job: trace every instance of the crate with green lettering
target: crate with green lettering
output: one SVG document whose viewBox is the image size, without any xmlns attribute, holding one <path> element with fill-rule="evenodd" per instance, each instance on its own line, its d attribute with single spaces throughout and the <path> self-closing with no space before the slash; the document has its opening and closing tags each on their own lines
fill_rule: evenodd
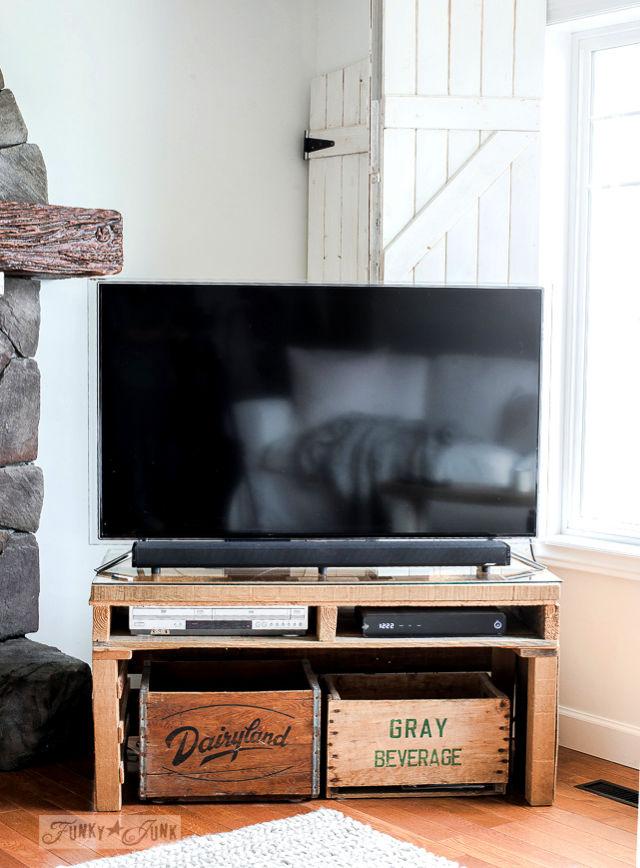
<svg viewBox="0 0 640 868">
<path fill-rule="evenodd" d="M 327 797 L 391 795 L 432 795 L 444 793 L 501 793 L 505 791 L 509 772 L 510 740 L 510 701 L 494 685 L 485 673 L 422 673 L 346 674 L 326 675 L 326 745 Z"/>
</svg>

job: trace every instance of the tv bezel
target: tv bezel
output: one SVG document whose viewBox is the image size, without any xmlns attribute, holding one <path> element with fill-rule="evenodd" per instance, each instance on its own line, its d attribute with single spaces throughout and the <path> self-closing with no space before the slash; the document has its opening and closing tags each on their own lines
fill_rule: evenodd
<svg viewBox="0 0 640 868">
<path fill-rule="evenodd" d="M 114 543 L 131 541 L 137 538 L 108 535 L 103 532 L 102 502 L 102 431 L 101 380 L 101 310 L 102 292 L 111 285 L 152 286 L 223 286 L 288 287 L 338 286 L 345 291 L 361 291 L 376 287 L 394 288 L 409 292 L 422 290 L 475 291 L 497 290 L 513 293 L 535 293 L 539 296 L 540 317 L 537 396 L 538 400 L 536 466 L 532 501 L 534 505 L 533 532 L 472 534 L 464 533 L 430 533 L 367 534 L 325 533 L 320 534 L 302 533 L 265 533 L 235 532 L 220 536 L 143 536 L 136 539 L 193 541 L 248 540 L 309 540 L 320 541 L 360 539 L 367 540 L 381 540 L 506 539 L 533 539 L 537 536 L 539 525 L 540 457 L 540 445 L 542 398 L 541 394 L 544 336 L 544 288 L 538 285 L 516 285 L 512 286 L 500 284 L 467 285 L 459 284 L 449 286 L 429 283 L 411 284 L 388 283 L 384 284 L 367 283 L 325 284 L 316 282 L 229 280 L 133 280 L 119 278 L 115 279 L 99 279 L 95 281 L 96 327 L 95 349 L 96 383 L 96 462 L 97 466 L 96 489 L 97 522 L 95 535 L 98 541 Z"/>
</svg>

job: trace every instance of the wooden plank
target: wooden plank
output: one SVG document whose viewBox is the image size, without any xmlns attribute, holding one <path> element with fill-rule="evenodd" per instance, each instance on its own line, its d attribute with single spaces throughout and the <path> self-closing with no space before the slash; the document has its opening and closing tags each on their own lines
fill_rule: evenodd
<svg viewBox="0 0 640 868">
<path fill-rule="evenodd" d="M 415 197 L 417 210 L 424 207 L 446 183 L 448 172 L 448 135 L 446 130 L 419 130 L 417 134 L 415 183 L 416 187 Z"/>
<path fill-rule="evenodd" d="M 94 642 L 106 642 L 109 638 L 111 622 L 111 606 L 93 606 L 92 638 Z"/>
<path fill-rule="evenodd" d="M 359 123 L 370 127 L 371 97 L 371 64 L 368 57 L 360 62 L 360 102 Z"/>
<path fill-rule="evenodd" d="M 314 161 L 309 163 L 308 211 L 307 270 L 307 279 L 313 283 L 322 282 L 324 269 L 324 220 L 325 182 L 327 161 Z"/>
<path fill-rule="evenodd" d="M 383 245 L 388 244 L 413 217 L 415 189 L 415 132 L 411 130 L 384 130 L 384 170 L 383 219 Z M 403 272 L 404 280 L 412 265 L 407 265 Z M 402 279 L 398 269 L 397 280 Z"/>
<path fill-rule="evenodd" d="M 317 639 L 322 642 L 335 640 L 336 636 L 338 607 L 322 606 L 317 609 Z"/>
<path fill-rule="evenodd" d="M 450 52 L 449 91 L 450 95 L 469 96 L 478 96 L 481 91 L 481 62 L 482 0 L 451 0 L 450 9 Z"/>
<path fill-rule="evenodd" d="M 342 158 L 337 157 L 326 161 L 325 177 L 324 218 L 323 237 L 324 241 L 323 264 L 323 281 L 330 283 L 339 283 L 341 279 L 341 269 L 342 209 L 342 177 L 341 162 Z"/>
<path fill-rule="evenodd" d="M 539 581 L 516 583 L 484 581 L 480 583 L 457 580 L 418 583 L 418 577 L 411 577 L 411 581 L 385 580 L 345 583 L 316 582 L 240 583 L 215 584 L 196 579 L 190 584 L 94 583 L 91 592 L 91 605 L 109 604 L 122 606 L 135 605 L 245 605 L 324 605 L 445 605 L 488 604 L 499 606 L 543 605 L 559 600 L 561 584 L 548 571 L 540 574 Z"/>
<path fill-rule="evenodd" d="M 478 245 L 477 278 L 478 284 L 507 284 L 509 275 L 509 236 L 510 230 L 509 221 L 511 198 L 511 171 L 508 167 L 479 199 L 478 222 Z"/>
<path fill-rule="evenodd" d="M 523 611 L 529 615 L 528 622 L 532 627 L 537 635 L 546 639 L 557 640 L 559 637 L 559 605 L 557 602 L 535 607 L 528 607 Z"/>
<path fill-rule="evenodd" d="M 344 68 L 343 73 L 343 123 L 345 127 L 360 125 L 362 63 L 356 63 Z"/>
<path fill-rule="evenodd" d="M 443 129 L 492 131 L 497 129 L 523 131 L 536 130 L 540 129 L 540 101 L 532 99 L 470 96 L 464 97 L 390 96 L 384 100 L 384 116 L 386 128 L 410 128 L 439 130 Z"/>
<path fill-rule="evenodd" d="M 546 640 L 528 636 L 474 637 L 441 637 L 408 639 L 380 638 L 367 638 L 354 633 L 338 635 L 335 639 L 322 641 L 322 648 L 334 650 L 361 650 L 380 649 L 386 652 L 397 648 L 420 649 L 453 648 L 465 649 L 478 648 L 498 648 L 513 649 L 520 657 L 532 656 L 557 655 L 558 642 L 551 640 Z M 109 650 L 116 659 L 122 659 L 123 653 L 141 650 L 201 649 L 225 649 L 229 648 L 263 650 L 301 649 L 306 653 L 311 653 L 319 649 L 320 644 L 316 636 L 296 637 L 232 636 L 216 636 L 114 635 L 104 650 Z M 94 656 L 98 656 L 99 646 L 94 646 Z"/>
<path fill-rule="evenodd" d="M 528 660 L 527 703 L 526 756 L 525 765 L 525 798 L 530 805 L 552 805 L 554 796 L 556 771 L 558 695 L 557 657 L 535 657 Z"/>
<path fill-rule="evenodd" d="M 517 97 L 541 98 L 543 91 L 543 65 L 546 19 L 546 0 L 520 0 L 516 4 L 514 44 L 514 69 L 513 92 Z"/>
<path fill-rule="evenodd" d="M 337 69 L 327 74 L 327 101 L 326 106 L 327 118 L 326 122 L 328 128 L 338 128 L 344 126 L 343 111 L 343 100 L 344 94 L 343 69 Z"/>
<path fill-rule="evenodd" d="M 417 68 L 417 93 L 425 95 L 444 95 L 448 93 L 449 64 L 449 0 L 417 0 L 417 41 L 418 45 Z"/>
<path fill-rule="evenodd" d="M 0 201 L 0 271 L 10 274 L 47 278 L 64 277 L 101 276 L 115 274 L 121 271 L 123 262 L 122 218 L 118 211 L 5 201 Z"/>
<path fill-rule="evenodd" d="M 358 279 L 358 239 L 359 217 L 359 155 L 351 154 L 343 157 L 341 161 L 342 175 L 341 183 L 342 195 L 341 246 L 341 281 L 345 283 L 355 283 Z"/>
<path fill-rule="evenodd" d="M 116 647 L 111 647 L 107 644 L 101 647 L 100 645 L 94 644 L 92 653 L 94 660 L 111 661 L 128 660 L 132 658 L 132 652 L 131 648 L 124 648 L 119 645 Z"/>
<path fill-rule="evenodd" d="M 315 138 L 327 139 L 335 142 L 335 146 L 308 154 L 306 159 L 313 161 L 324 159 L 329 159 L 348 154 L 369 153 L 369 132 L 367 127 L 363 125 L 351 126 L 310 130 L 310 135 Z"/>
<path fill-rule="evenodd" d="M 461 219 L 472 201 L 480 196 L 532 141 L 533 133 L 500 131 L 493 134 L 449 182 L 446 187 L 405 226 L 385 247 L 385 278 L 390 280 L 412 268 L 433 245 Z M 384 138 L 392 132 L 397 135 L 400 131 L 388 131 Z"/>
<path fill-rule="evenodd" d="M 509 283 L 517 285 L 534 285 L 538 283 L 539 263 L 539 135 L 533 134 L 533 138 L 527 149 L 515 160 L 511 169 L 511 198 L 509 261 Z"/>
<path fill-rule="evenodd" d="M 125 692 L 125 690 L 128 684 L 128 670 L 126 661 L 122 661 L 118 664 L 116 688 L 116 693 L 118 700 L 121 700 Z"/>
<path fill-rule="evenodd" d="M 483 11 L 482 44 L 482 92 L 484 96 L 507 97 L 513 93 L 514 18 L 514 0 L 484 0 Z M 494 128 L 507 128 L 499 125 Z"/>
<path fill-rule="evenodd" d="M 119 707 L 117 693 L 118 664 L 116 660 L 98 659 L 94 653 L 92 666 L 93 676 L 93 706 L 95 765 L 95 811 L 119 811 L 122 805 L 121 786 L 119 778 L 120 746 L 118 740 Z"/>
<path fill-rule="evenodd" d="M 414 93 L 416 84 L 416 35 L 415 0 L 388 0 L 384 4 L 383 22 L 384 42 L 383 73 L 383 89 L 386 94 L 401 94 Z"/>
<path fill-rule="evenodd" d="M 445 283 L 455 285 L 475 284 L 477 280 L 478 228 L 478 199 L 470 196 L 466 207 L 449 230 L 447 236 L 447 254 Z M 479 131 L 468 131 L 452 130 L 449 134 L 448 165 L 448 177 L 453 177 L 465 163 L 472 159 L 480 145 Z"/>
<path fill-rule="evenodd" d="M 357 271 L 356 278 L 357 282 L 364 283 L 369 282 L 369 243 L 370 193 L 369 154 L 359 156 L 358 161 L 359 178 L 358 183 L 358 206 L 357 210 L 358 218 L 357 245 Z"/>
<path fill-rule="evenodd" d="M 439 240 L 417 264 L 414 269 L 414 283 L 419 284 L 442 285 L 446 279 L 447 244 L 446 237 Z"/>
<path fill-rule="evenodd" d="M 444 130 L 418 130 L 416 134 L 417 139 L 416 150 L 416 209 L 422 209 L 446 183 L 448 175 L 448 132 Z M 445 280 L 446 268 L 446 239 L 442 238 L 416 265 L 414 271 L 414 279 L 416 283 L 442 284 Z"/>
<path fill-rule="evenodd" d="M 459 0 L 452 0 L 450 36 L 450 94 L 479 97 L 481 93 L 482 45 L 482 2 Z M 460 212 L 456 220 L 448 227 L 446 240 L 447 248 L 445 283 L 457 285 L 474 284 L 477 279 L 478 225 L 478 197 L 469 194 L 465 207 Z M 463 130 L 449 130 L 448 179 L 452 178 L 469 161 L 480 146 L 479 127 Z"/>
</svg>

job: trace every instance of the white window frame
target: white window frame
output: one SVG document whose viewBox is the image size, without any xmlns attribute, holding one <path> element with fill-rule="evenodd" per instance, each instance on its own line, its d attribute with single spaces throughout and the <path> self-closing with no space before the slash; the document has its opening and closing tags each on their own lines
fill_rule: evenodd
<svg viewBox="0 0 640 868">
<path fill-rule="evenodd" d="M 585 430 L 585 388 L 587 337 L 587 312 L 590 205 L 590 162 L 592 83 L 593 55 L 596 51 L 640 42 L 640 22 L 632 23 L 572 34 L 572 94 L 577 100 L 577 109 L 574 114 L 571 138 L 573 158 L 571 169 L 572 179 L 569 225 L 574 227 L 573 237 L 569 237 L 569 250 L 567 284 L 566 349 L 565 363 L 567 388 L 564 412 L 565 417 L 564 466 L 561 519 L 561 533 L 640 546 L 640 535 L 632 537 L 621 532 L 598 532 L 591 521 L 580 515 L 581 488 L 583 477 Z"/>
<path fill-rule="evenodd" d="M 640 579 L 640 539 L 594 532 L 593 527 L 575 520 L 571 505 L 579 505 L 584 417 L 584 386 L 586 335 L 586 298 L 585 279 L 588 220 L 588 139 L 579 135 L 589 122 L 592 51 L 639 41 L 640 7 L 625 12 L 562 23 L 548 28 L 547 62 L 549 66 L 546 131 L 543 113 L 543 173 L 545 169 L 544 139 L 547 135 L 547 200 L 545 209 L 543 176 L 542 274 L 547 296 L 547 331 L 544 350 L 547 361 L 547 379 L 543 422 L 539 554 L 552 565 L 620 577 Z M 558 197 L 565 200 L 565 209 L 557 209 Z"/>
</svg>

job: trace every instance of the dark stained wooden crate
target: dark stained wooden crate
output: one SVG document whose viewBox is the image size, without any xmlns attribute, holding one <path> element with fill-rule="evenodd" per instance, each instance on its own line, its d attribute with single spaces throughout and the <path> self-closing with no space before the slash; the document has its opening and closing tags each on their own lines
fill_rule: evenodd
<svg viewBox="0 0 640 868">
<path fill-rule="evenodd" d="M 319 794 L 320 714 L 320 687 L 307 662 L 277 661 L 224 662 L 198 661 L 145 662 L 140 693 L 140 796 L 144 799 L 219 800 L 250 798 L 312 798 Z"/>
</svg>

